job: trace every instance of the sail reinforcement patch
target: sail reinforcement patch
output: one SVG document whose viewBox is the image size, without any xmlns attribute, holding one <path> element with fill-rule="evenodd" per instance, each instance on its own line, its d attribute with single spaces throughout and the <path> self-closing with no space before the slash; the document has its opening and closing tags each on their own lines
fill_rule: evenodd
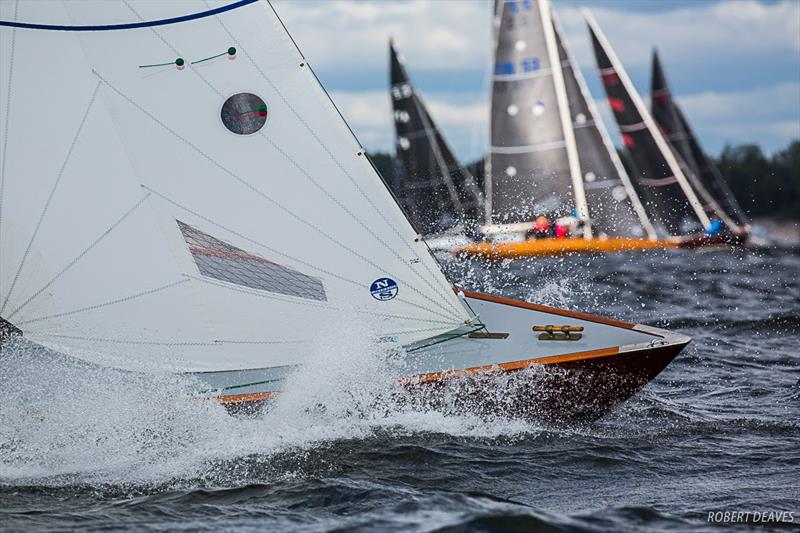
<svg viewBox="0 0 800 533">
<path fill-rule="evenodd" d="M 224 103 L 219 114 L 225 127 L 230 131 L 238 135 L 251 135 L 261 130 L 265 124 L 269 115 L 269 111 L 266 103 L 259 96 L 249 93 L 239 93 L 229 97 Z M 235 52 L 234 48 L 230 49 Z"/>
<path fill-rule="evenodd" d="M 323 282 L 316 278 L 258 256 L 224 242 L 180 221 L 176 221 L 188 246 L 201 275 L 222 281 L 254 289 L 308 299 L 327 301 Z"/>
</svg>

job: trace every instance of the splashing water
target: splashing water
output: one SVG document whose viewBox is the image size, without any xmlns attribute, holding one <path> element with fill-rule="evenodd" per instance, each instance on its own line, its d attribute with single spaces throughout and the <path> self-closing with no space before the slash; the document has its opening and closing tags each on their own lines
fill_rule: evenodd
<svg viewBox="0 0 800 533">
<path fill-rule="evenodd" d="M 169 486 L 192 480 L 215 484 L 235 484 L 264 473 L 263 467 L 277 454 L 299 454 L 341 439 L 368 439 L 377 432 L 401 435 L 423 432 L 443 433 L 458 436 L 490 437 L 519 435 L 535 429 L 520 421 L 487 421 L 476 416 L 452 415 L 426 408 L 413 407 L 397 377 L 403 375 L 404 354 L 377 344 L 368 332 L 374 330 L 362 320 L 343 315 L 341 322 L 318 334 L 307 362 L 289 377 L 285 390 L 259 418 L 231 417 L 219 403 L 197 399 L 196 393 L 203 385 L 189 377 L 166 373 L 136 373 L 95 366 L 53 353 L 20 340 L 3 348 L 0 382 L 0 484 L 61 486 L 81 484 L 94 485 Z M 227 467 L 246 457 L 258 459 L 248 468 L 238 464 L 233 471 Z"/>
</svg>

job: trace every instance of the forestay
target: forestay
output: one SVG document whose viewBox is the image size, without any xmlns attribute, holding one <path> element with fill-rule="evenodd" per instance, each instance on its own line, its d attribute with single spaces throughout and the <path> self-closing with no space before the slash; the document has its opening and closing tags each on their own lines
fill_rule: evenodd
<svg viewBox="0 0 800 533">
<path fill-rule="evenodd" d="M 36 342 L 86 359 L 124 367 L 147 366 L 193 372 L 290 365 L 301 362 L 322 330 L 331 332 L 355 319 L 384 341 L 406 344 L 452 330 L 471 318 L 423 244 L 415 241 L 414 232 L 269 4 L 252 0 L 233 2 L 71 1 L 1 2 L 0 57 L 2 66 L 0 184 L 0 315 Z"/>
</svg>

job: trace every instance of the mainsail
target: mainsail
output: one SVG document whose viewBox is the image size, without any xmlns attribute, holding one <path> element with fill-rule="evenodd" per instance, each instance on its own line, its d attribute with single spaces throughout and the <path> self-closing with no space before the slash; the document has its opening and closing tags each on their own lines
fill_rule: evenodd
<svg viewBox="0 0 800 533">
<path fill-rule="evenodd" d="M 597 63 L 610 106 L 620 129 L 622 140 L 631 156 L 636 180 L 644 193 L 650 213 L 661 229 L 671 235 L 683 235 L 697 232 L 709 226 L 710 221 L 678 161 L 642 101 L 607 40 L 591 16 L 586 14 Z"/>
<path fill-rule="evenodd" d="M 550 17 L 549 3 L 523 0 L 497 3 L 495 15 L 499 18 L 492 83 L 490 149 L 486 186 L 487 203 L 492 222 L 496 224 L 527 223 L 542 215 L 552 218 L 567 215 L 575 209 L 581 218 L 588 219 L 577 153 L 564 91 L 564 83 Z M 591 232 L 588 223 L 585 230 Z"/>
<path fill-rule="evenodd" d="M 397 52 L 394 43 L 390 41 L 390 92 L 393 108 L 396 133 L 396 175 L 392 181 L 395 194 L 405 208 L 415 229 L 422 235 L 439 234 L 458 227 L 470 227 L 483 218 L 484 210 L 482 194 L 479 190 L 473 177 L 457 160 L 427 110 L 420 96 L 411 82 L 403 61 Z"/>
<path fill-rule="evenodd" d="M 700 146 L 677 102 L 672 97 L 657 51 L 653 50 L 651 90 L 651 106 L 653 117 L 660 128 L 664 133 L 671 145 L 718 204 L 719 214 L 733 230 L 749 225 L 749 219 L 733 194 L 725 178 L 714 163 L 707 156 Z"/>
<path fill-rule="evenodd" d="M 0 317 L 31 340 L 77 357 L 123 367 L 205 371 L 297 365 L 310 353 L 314 336 L 323 330 L 334 332 L 356 316 L 384 341 L 407 344 L 452 330 L 472 318 L 394 200 L 270 5 L 263 1 L 137 1 L 41 0 L 34 2 L 0 2 L 0 148 Z"/>
<path fill-rule="evenodd" d="M 553 24 L 562 67 L 565 86 L 580 165 L 592 232 L 596 235 L 643 236 L 655 237 L 655 232 L 632 184 L 615 150 L 589 92 L 578 65 L 574 60 L 561 36 L 560 29 L 553 11 Z"/>
</svg>

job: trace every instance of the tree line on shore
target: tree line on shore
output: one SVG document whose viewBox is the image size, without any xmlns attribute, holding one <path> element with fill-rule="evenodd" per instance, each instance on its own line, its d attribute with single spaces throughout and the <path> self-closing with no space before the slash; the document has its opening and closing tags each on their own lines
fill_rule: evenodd
<svg viewBox="0 0 800 533">
<path fill-rule="evenodd" d="M 726 177 L 735 196 L 751 218 L 767 217 L 800 220 L 800 139 L 791 142 L 787 147 L 767 156 L 757 144 L 727 145 L 719 156 L 713 159 L 722 173 Z M 368 154 L 376 167 L 387 182 L 394 180 L 394 156 L 386 152 L 372 152 Z M 483 182 L 483 158 L 467 165 L 480 184 Z M 627 155 L 621 152 L 622 161 L 627 162 Z"/>
</svg>

